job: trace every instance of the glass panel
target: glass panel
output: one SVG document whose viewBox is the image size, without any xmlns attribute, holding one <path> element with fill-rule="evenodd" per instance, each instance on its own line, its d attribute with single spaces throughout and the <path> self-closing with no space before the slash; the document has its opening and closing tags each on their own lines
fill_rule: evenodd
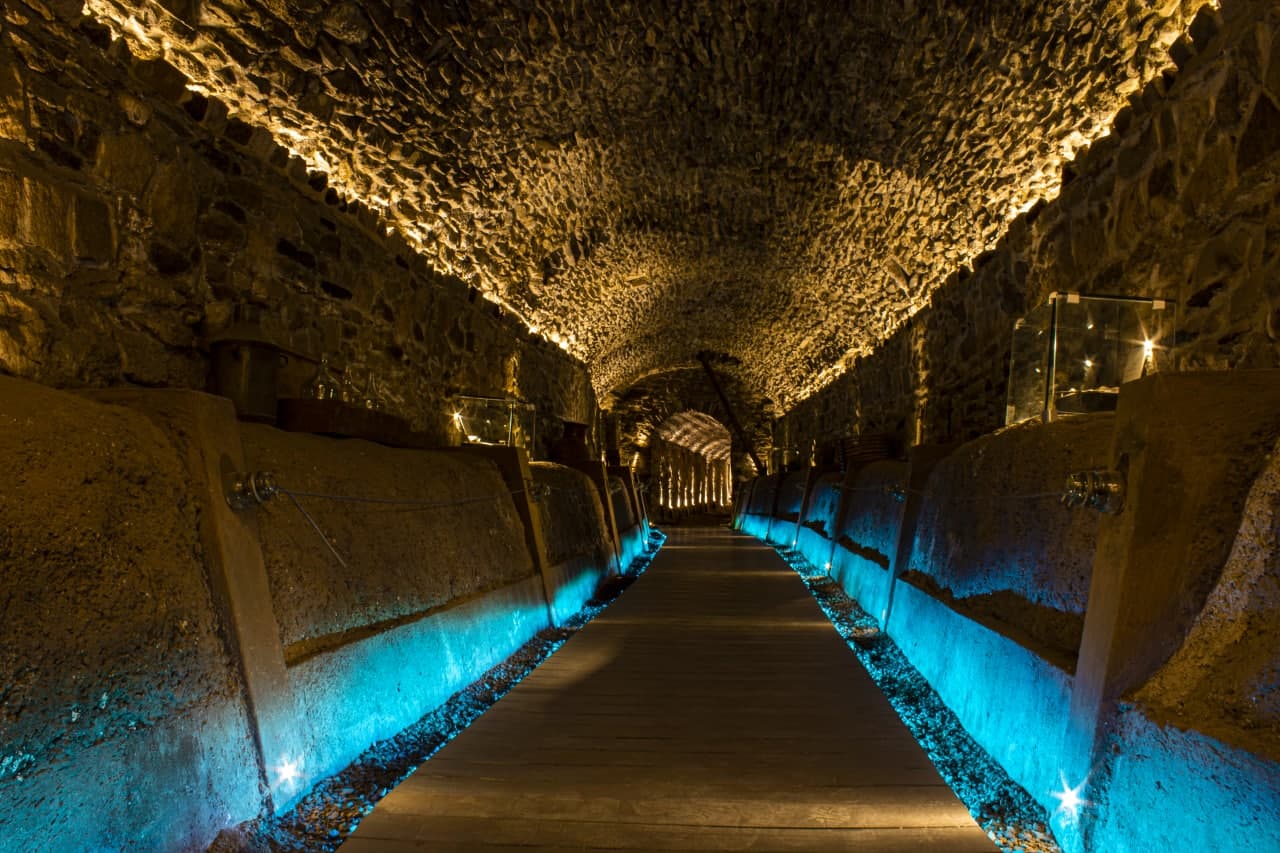
<svg viewBox="0 0 1280 853">
<path fill-rule="evenodd" d="M 1083 297 L 1073 303 L 1061 297 L 1058 302 L 1058 334 L 1054 397 L 1055 413 L 1066 415 L 1115 410 L 1121 385 L 1155 371 L 1166 350 L 1156 344 L 1163 339 L 1166 311 L 1155 311 L 1151 303 Z"/>
<path fill-rule="evenodd" d="M 1115 410 L 1121 385 L 1167 368 L 1168 346 L 1173 337 L 1173 312 L 1165 308 L 1165 303 L 1149 299 L 1058 294 L 1014 325 L 1005 424 L 1015 424 L 1042 414 L 1048 392 L 1052 408 L 1049 416 L 1079 414 Z M 1044 376 L 1053 364 L 1053 383 L 1047 390 Z M 1055 301 L 1057 306 L 1056 329 L 1052 327 Z"/>
<path fill-rule="evenodd" d="M 456 399 L 453 423 L 460 436 L 461 443 L 513 446 L 520 446 L 532 453 L 535 439 L 535 410 L 532 404 L 513 399 L 461 396 Z"/>
<path fill-rule="evenodd" d="M 1047 365 L 1049 353 L 1051 306 L 1046 304 L 1036 309 L 1015 324 L 1011 354 L 1006 416 L 1006 424 L 1014 424 L 1041 415 L 1044 404 Z"/>
</svg>

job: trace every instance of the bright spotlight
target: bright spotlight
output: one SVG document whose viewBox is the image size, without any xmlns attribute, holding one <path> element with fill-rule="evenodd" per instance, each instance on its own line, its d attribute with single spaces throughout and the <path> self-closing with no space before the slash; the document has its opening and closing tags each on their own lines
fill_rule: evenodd
<svg viewBox="0 0 1280 853">
<path fill-rule="evenodd" d="M 301 758 L 290 759 L 286 757 L 279 762 L 274 769 L 276 774 L 276 780 L 275 787 L 293 789 L 301 781 L 302 771 L 302 762 Z"/>
<path fill-rule="evenodd" d="M 1059 806 L 1055 811 L 1055 815 L 1062 814 L 1066 823 L 1074 823 L 1077 819 L 1081 809 L 1090 803 L 1081 796 L 1089 780 L 1088 776 L 1078 785 L 1074 787 L 1070 786 L 1066 779 L 1065 774 L 1059 773 L 1062 781 L 1062 790 L 1054 792 L 1050 795 L 1059 801 Z"/>
</svg>

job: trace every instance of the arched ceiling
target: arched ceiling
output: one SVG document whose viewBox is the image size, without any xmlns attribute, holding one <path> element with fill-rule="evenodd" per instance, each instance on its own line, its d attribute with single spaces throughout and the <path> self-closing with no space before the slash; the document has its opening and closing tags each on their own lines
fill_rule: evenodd
<svg viewBox="0 0 1280 853">
<path fill-rule="evenodd" d="M 671 416 L 658 429 L 658 436 L 667 442 L 678 445 L 713 460 L 728 460 L 731 456 L 731 439 L 728 429 L 713 417 L 701 412 L 687 410 Z"/>
<path fill-rule="evenodd" d="M 426 4 L 399 0 L 87 0 L 86 8 L 143 54 L 162 55 L 246 122 L 263 126 L 343 192 L 377 209 L 441 270 L 461 276 L 586 362 L 599 394 L 660 371 L 692 363 L 697 351 L 714 350 L 741 360 L 743 381 L 786 408 L 828 382 L 903 323 L 953 271 L 995 243 L 1013 215 L 1057 191 L 1061 162 L 1106 129 L 1123 100 L 1168 64 L 1167 49 L 1205 0 L 850 0 L 649 0 L 438 0 Z"/>
<path fill-rule="evenodd" d="M 670 418 L 688 410 L 694 410 L 727 427 L 736 419 L 743 436 L 731 436 L 733 452 L 742 455 L 750 452 L 743 442 L 743 437 L 760 459 L 765 458 L 772 446 L 771 423 L 778 413 L 773 402 L 759 398 L 737 373 L 741 366 L 722 358 L 712 359 L 720 392 L 711 383 L 702 365 L 659 372 L 639 379 L 624 390 L 606 397 L 600 403 L 618 418 L 622 457 L 626 461 L 645 449 Z M 725 410 L 724 399 L 732 408 L 732 413 Z"/>
</svg>

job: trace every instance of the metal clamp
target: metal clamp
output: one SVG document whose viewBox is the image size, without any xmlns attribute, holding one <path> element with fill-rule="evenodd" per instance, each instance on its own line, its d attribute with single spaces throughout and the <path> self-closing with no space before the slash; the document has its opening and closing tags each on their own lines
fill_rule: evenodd
<svg viewBox="0 0 1280 853">
<path fill-rule="evenodd" d="M 263 503 L 278 494 L 279 488 L 272 472 L 260 471 L 258 472 L 231 472 L 226 475 L 224 485 L 227 504 L 234 510 L 239 511 L 249 509 Z"/>
<path fill-rule="evenodd" d="M 1061 499 L 1064 506 L 1072 509 L 1088 507 L 1107 514 L 1115 514 L 1121 511 L 1124 504 L 1126 489 L 1124 474 L 1113 470 L 1090 470 L 1072 473 L 1068 476 Z"/>
</svg>

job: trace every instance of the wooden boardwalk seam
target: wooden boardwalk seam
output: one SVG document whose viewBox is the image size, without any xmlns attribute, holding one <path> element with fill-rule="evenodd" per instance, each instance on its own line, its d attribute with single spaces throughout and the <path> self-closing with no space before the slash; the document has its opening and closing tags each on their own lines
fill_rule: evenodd
<svg viewBox="0 0 1280 853">
<path fill-rule="evenodd" d="M 486 713 L 381 801 L 341 848 L 342 853 L 400 853 L 404 851 L 586 850 L 969 851 L 996 850 L 953 794 L 796 576 L 773 551 L 747 536 L 718 529 L 677 530 L 640 580 Z"/>
</svg>

